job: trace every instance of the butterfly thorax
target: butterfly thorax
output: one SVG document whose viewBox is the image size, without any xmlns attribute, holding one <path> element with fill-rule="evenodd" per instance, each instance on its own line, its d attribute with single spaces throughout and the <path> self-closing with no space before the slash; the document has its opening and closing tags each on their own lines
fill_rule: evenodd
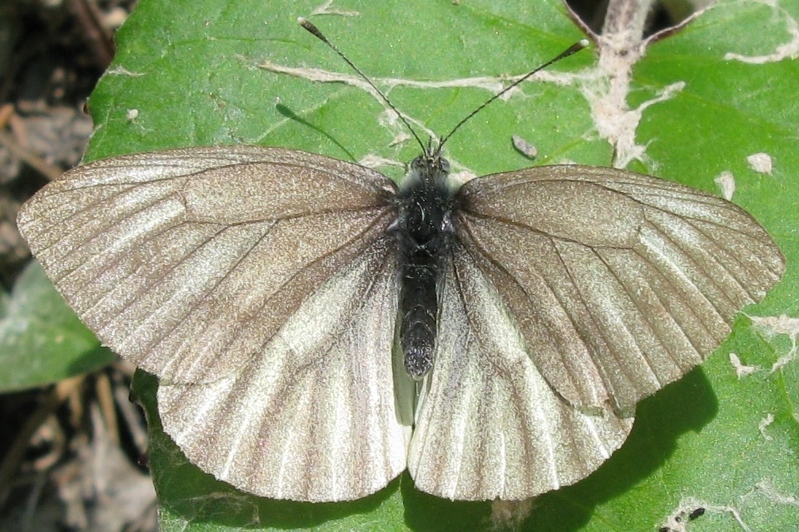
<svg viewBox="0 0 799 532">
<path fill-rule="evenodd" d="M 395 227 L 400 255 L 401 290 L 400 295 L 400 344 L 403 351 L 405 368 L 409 375 L 415 379 L 420 379 L 432 368 L 437 329 L 438 299 L 436 287 L 444 269 L 443 262 L 451 236 L 450 221 L 453 193 L 448 184 L 449 165 L 447 161 L 436 155 L 425 154 L 413 161 L 410 172 L 402 184 L 397 197 L 400 213 Z"/>
</svg>

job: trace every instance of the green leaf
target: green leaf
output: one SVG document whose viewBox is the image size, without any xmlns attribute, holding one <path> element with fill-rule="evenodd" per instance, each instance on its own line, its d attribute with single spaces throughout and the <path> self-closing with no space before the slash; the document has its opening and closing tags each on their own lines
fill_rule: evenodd
<svg viewBox="0 0 799 532">
<path fill-rule="evenodd" d="M 10 296 L 3 294 L 0 300 L 0 363 L 3 369 L 0 373 L 0 392 L 16 391 L 52 383 L 77 374 L 89 372 L 111 363 L 116 358 L 109 350 L 102 348 L 92 333 L 77 318 L 51 284 L 38 262 L 32 261 L 19 277 Z"/>
<path fill-rule="evenodd" d="M 583 37 L 557 1 L 473 1 L 335 2 L 327 8 L 358 12 L 319 17 L 293 2 L 243 0 L 233 3 L 204 0 L 192 3 L 143 0 L 118 35 L 119 53 L 89 103 L 97 128 L 86 159 L 184 146 L 236 143 L 287 146 L 356 162 L 372 156 L 398 162 L 411 160 L 420 150 L 412 141 L 395 142 L 405 130 L 388 120 L 383 103 L 354 83 L 311 81 L 315 70 L 356 79 L 338 57 L 297 25 L 296 16 L 310 18 L 366 72 L 419 127 L 420 134 L 446 134 L 459 120 L 494 93 L 481 83 L 524 73 Z M 796 523 L 799 473 L 796 457 L 799 447 L 797 365 L 794 361 L 772 374 L 771 365 L 791 351 L 799 326 L 788 320 L 783 328 L 758 330 L 742 315 L 730 339 L 703 366 L 639 405 L 635 427 L 627 443 L 589 479 L 537 498 L 521 529 L 541 531 L 655 530 L 681 507 L 705 506 L 708 513 L 690 524 L 691 530 L 735 530 L 738 518 L 752 530 L 786 530 Z M 799 6 L 745 1 L 721 2 L 681 31 L 652 45 L 634 68 L 625 104 L 642 114 L 626 131 L 644 154 L 631 167 L 710 191 L 718 191 L 713 179 L 728 170 L 737 184 L 733 198 L 765 225 L 786 255 L 790 270 L 764 303 L 745 311 L 752 316 L 797 315 L 797 215 L 799 148 L 795 132 L 799 111 L 795 103 L 797 61 L 788 57 L 750 62 L 724 56 L 730 52 L 749 56 L 770 55 L 793 40 L 790 26 L 799 19 Z M 264 500 L 234 490 L 192 467 L 160 429 L 154 402 L 155 380 L 139 377 L 135 387 L 145 403 L 151 423 L 151 460 L 164 530 L 291 529 L 490 529 L 492 504 L 443 501 L 417 492 L 406 474 L 376 495 L 350 503 L 318 505 Z M 454 170 L 481 174 L 518 169 L 531 164 L 511 147 L 511 135 L 518 134 L 538 148 L 538 164 L 566 161 L 609 166 L 614 148 L 599 133 L 621 125 L 603 106 L 610 82 L 590 52 L 582 52 L 548 69 L 547 74 L 479 113 L 446 146 Z M 772 175 L 752 170 L 746 157 L 766 152 L 775 163 Z M 739 379 L 729 358 L 731 353 L 760 370 Z M 402 174 L 401 167 L 386 165 L 380 169 L 395 178 Z"/>
</svg>

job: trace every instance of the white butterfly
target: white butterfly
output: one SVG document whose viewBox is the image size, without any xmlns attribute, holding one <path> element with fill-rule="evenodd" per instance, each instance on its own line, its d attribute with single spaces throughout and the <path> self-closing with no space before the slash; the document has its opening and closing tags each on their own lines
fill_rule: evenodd
<svg viewBox="0 0 799 532">
<path fill-rule="evenodd" d="M 358 165 L 289 149 L 239 146 L 184 149 L 115 157 L 81 166 L 40 191 L 19 213 L 19 228 L 55 285 L 104 344 L 161 379 L 157 398 L 163 426 L 195 465 L 243 490 L 267 497 L 308 501 L 345 501 L 376 492 L 407 467 L 420 490 L 451 499 L 522 499 L 578 481 L 593 471 L 625 441 L 636 402 L 685 374 L 725 339 L 737 310 L 762 298 L 784 271 L 784 259 L 769 235 L 751 216 L 730 202 L 684 186 L 627 171 L 574 165 L 541 167 L 474 179 L 453 193 L 437 149 L 417 159 L 415 176 L 401 189 L 383 175 Z M 418 231 L 411 191 L 435 181 L 451 194 L 436 206 L 422 205 L 416 213 L 436 212 L 442 245 L 435 248 L 431 361 L 421 361 L 419 392 L 410 376 L 403 319 L 423 328 L 430 320 L 400 304 L 402 290 L 420 279 L 407 275 L 408 231 Z"/>
</svg>

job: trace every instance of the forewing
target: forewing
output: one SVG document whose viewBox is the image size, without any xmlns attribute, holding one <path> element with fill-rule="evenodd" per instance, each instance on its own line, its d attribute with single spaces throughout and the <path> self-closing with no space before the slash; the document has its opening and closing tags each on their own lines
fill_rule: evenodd
<svg viewBox="0 0 799 532">
<path fill-rule="evenodd" d="M 56 287 L 102 342 L 124 357 L 168 381 L 188 383 L 210 382 L 232 374 L 261 353 L 263 348 L 317 287 L 349 264 L 381 235 L 393 218 L 387 198 L 394 185 L 384 176 L 363 167 L 312 154 L 282 148 L 238 147 L 194 148 L 117 157 L 79 167 L 43 189 L 23 207 L 18 219 L 19 228 Z"/>
<path fill-rule="evenodd" d="M 784 272 L 784 257 L 764 229 L 746 212 L 726 200 L 681 185 L 627 171 L 567 165 L 488 176 L 468 182 L 461 190 L 457 231 L 518 321 L 530 356 L 552 387 L 568 401 L 588 411 L 600 409 L 609 398 L 619 411 L 630 413 L 637 401 L 682 376 L 718 346 L 729 333 L 733 317 L 743 306 L 761 300 Z"/>
<path fill-rule="evenodd" d="M 598 415 L 586 414 L 574 408 L 553 391 L 529 356 L 520 331 L 492 284 L 466 251 L 458 247 L 444 278 L 440 297 L 439 328 L 434 366 L 423 388 L 408 459 L 408 467 L 417 487 L 423 491 L 442 497 L 461 500 L 524 499 L 580 480 L 596 469 L 624 442 L 632 425 L 632 418 L 618 419 L 607 405 Z"/>
<path fill-rule="evenodd" d="M 318 502 L 356 499 L 377 491 L 404 470 L 410 427 L 400 424 L 394 392 L 392 360 L 398 293 L 395 256 L 382 240 L 363 252 L 348 268 L 338 272 L 297 309 L 283 327 L 239 372 L 212 383 L 160 385 L 158 393 L 159 410 L 165 431 L 173 437 L 192 463 L 243 490 L 271 498 Z"/>
</svg>

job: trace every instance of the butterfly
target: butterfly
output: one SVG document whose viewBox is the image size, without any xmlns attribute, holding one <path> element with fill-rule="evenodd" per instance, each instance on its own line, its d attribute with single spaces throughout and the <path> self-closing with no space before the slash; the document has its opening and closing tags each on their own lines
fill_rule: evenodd
<svg viewBox="0 0 799 532">
<path fill-rule="evenodd" d="M 400 185 L 374 170 L 328 157 L 287 148 L 247 146 L 195 147 L 113 157 L 79 166 L 37 193 L 21 210 L 17 225 L 57 289 L 106 346 L 159 378 L 158 407 L 164 428 L 193 464 L 242 490 L 265 497 L 303 501 L 355 500 L 381 489 L 407 468 L 420 491 L 458 500 L 523 499 L 576 482 L 594 471 L 627 439 L 636 403 L 694 368 L 723 341 L 738 310 L 761 299 L 780 278 L 786 264 L 778 247 L 755 219 L 731 202 L 693 188 L 625 170 L 576 165 L 542 166 L 476 178 L 460 185 L 451 180 L 442 142 L 424 147 Z"/>
</svg>

